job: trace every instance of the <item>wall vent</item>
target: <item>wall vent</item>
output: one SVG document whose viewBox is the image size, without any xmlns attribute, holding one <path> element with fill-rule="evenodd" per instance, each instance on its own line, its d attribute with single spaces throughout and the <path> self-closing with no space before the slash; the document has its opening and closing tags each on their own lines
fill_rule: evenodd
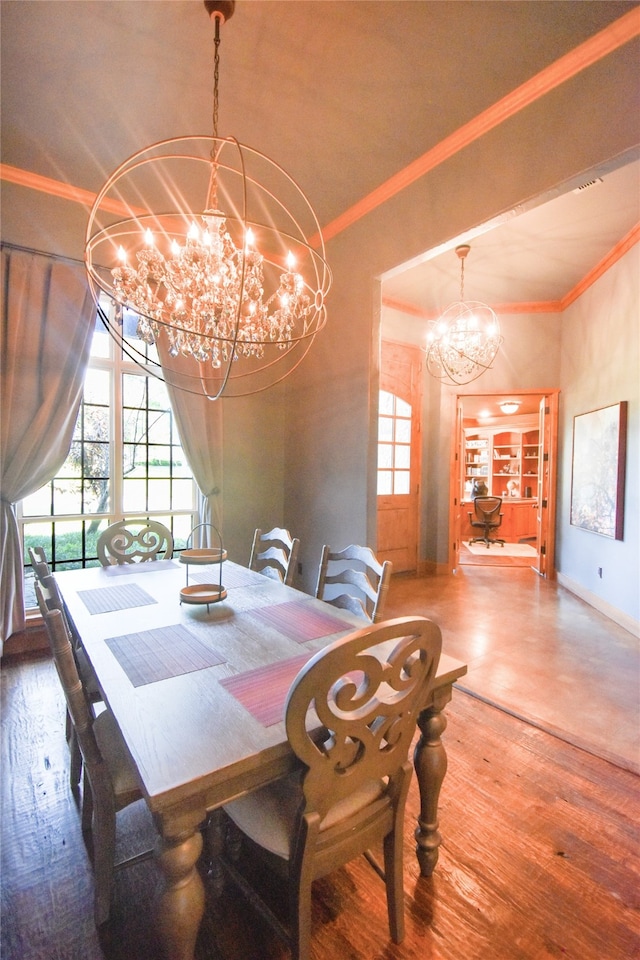
<svg viewBox="0 0 640 960">
<path fill-rule="evenodd" d="M 593 188 L 599 184 L 603 183 L 603 178 L 598 177 L 584 183 L 579 186 L 573 190 L 573 194 L 578 194 L 586 190 Z"/>
</svg>

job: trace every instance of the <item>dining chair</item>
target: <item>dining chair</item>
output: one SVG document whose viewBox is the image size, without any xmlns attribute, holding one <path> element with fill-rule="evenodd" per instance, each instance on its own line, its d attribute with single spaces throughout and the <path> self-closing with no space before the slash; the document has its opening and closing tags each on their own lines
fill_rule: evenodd
<svg viewBox="0 0 640 960">
<path fill-rule="evenodd" d="M 426 701 L 437 667 L 441 646 L 441 631 L 434 622 L 422 617 L 405 617 L 370 625 L 332 643 L 309 660 L 292 683 L 285 706 L 286 733 L 291 747 L 302 765 L 294 773 L 223 806 L 230 823 L 231 840 L 221 857 L 223 871 L 255 905 L 290 947 L 293 960 L 308 960 L 310 947 L 312 882 L 362 854 L 385 882 L 389 928 L 394 943 L 404 938 L 403 829 L 405 804 L 413 767 L 408 755 L 416 729 L 417 715 Z M 258 856 L 287 880 L 289 913 L 288 924 L 284 924 L 258 894 L 242 869 L 243 851 L 254 866 Z M 369 850 L 375 844 L 382 844 L 383 867 Z"/>
<path fill-rule="evenodd" d="M 94 916 L 96 925 L 100 926 L 109 919 L 115 869 L 151 857 L 151 849 L 120 863 L 115 862 L 116 814 L 142 797 L 133 767 L 121 736 L 110 711 L 106 709 L 93 717 L 76 666 L 69 630 L 62 612 L 56 609 L 48 610 L 45 604 L 43 615 L 55 664 L 82 756 L 84 773 L 83 782 L 82 831 L 91 838 L 89 849 L 92 856 L 94 875 Z M 40 584 L 36 583 L 36 593 L 41 592 Z"/>
<path fill-rule="evenodd" d="M 52 571 L 46 559 L 44 548 L 38 546 L 36 547 L 29 546 L 28 550 L 34 575 L 36 579 L 41 580 L 45 577 L 50 575 Z"/>
<path fill-rule="evenodd" d="M 97 556 L 102 566 L 150 561 L 161 559 L 170 559 L 173 554 L 173 538 L 169 529 L 159 521 L 147 519 L 123 519 L 110 525 L 99 535 L 97 543 Z"/>
<path fill-rule="evenodd" d="M 319 570 L 315 596 L 337 607 L 349 610 L 359 616 L 364 616 L 372 622 L 377 623 L 382 619 L 392 572 L 391 560 L 380 563 L 370 548 L 352 544 L 341 551 L 332 551 L 328 545 L 324 545 Z"/>
<path fill-rule="evenodd" d="M 249 568 L 289 585 L 293 583 L 300 541 L 296 538 L 292 538 L 288 530 L 276 527 L 264 534 L 258 527 L 255 531 L 250 557 Z"/>
<path fill-rule="evenodd" d="M 103 701 L 103 697 L 93 670 L 87 658 L 78 636 L 69 619 L 54 576 L 51 574 L 36 581 L 36 599 L 44 620 L 47 613 L 53 610 L 59 611 L 63 617 L 71 639 L 73 653 L 79 677 L 94 717 L 96 713 L 95 706 Z M 82 770 L 82 758 L 70 713 L 67 708 L 65 733 L 70 752 L 70 781 L 72 789 L 76 788 L 80 781 Z"/>
</svg>

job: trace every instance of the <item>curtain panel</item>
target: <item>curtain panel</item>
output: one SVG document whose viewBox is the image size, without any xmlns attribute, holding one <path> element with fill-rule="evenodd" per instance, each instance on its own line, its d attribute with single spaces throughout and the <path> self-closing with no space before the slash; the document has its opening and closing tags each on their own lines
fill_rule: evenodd
<svg viewBox="0 0 640 960">
<path fill-rule="evenodd" d="M 88 288 L 83 265 L 4 245 L 1 252 L 2 324 L 0 359 L 0 596 L 0 645 L 13 633 L 25 628 L 23 580 L 23 561 L 15 509 L 16 502 L 33 493 L 57 473 L 68 455 L 82 394 L 95 320 L 95 308 Z"/>
<path fill-rule="evenodd" d="M 166 383 L 181 444 L 199 490 L 198 505 L 199 522 L 213 525 L 222 534 L 223 444 L 223 412 L 222 399 L 210 400 L 206 395 L 193 393 L 193 359 L 180 356 L 169 359 L 173 381 L 177 384 L 184 382 L 185 389 Z M 203 529 L 193 545 L 217 545 L 216 539 L 210 536 L 211 530 Z M 169 363 L 165 337 L 158 341 L 159 355 L 162 363 Z"/>
</svg>

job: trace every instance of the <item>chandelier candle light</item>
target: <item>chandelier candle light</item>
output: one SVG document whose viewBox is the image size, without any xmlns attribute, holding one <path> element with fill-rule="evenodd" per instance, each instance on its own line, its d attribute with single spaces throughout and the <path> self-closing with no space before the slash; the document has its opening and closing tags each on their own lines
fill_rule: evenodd
<svg viewBox="0 0 640 960">
<path fill-rule="evenodd" d="M 261 391 L 284 379 L 300 363 L 326 321 L 325 301 L 331 281 L 319 224 L 310 203 L 292 178 L 273 160 L 232 138 L 218 136 L 218 100 L 220 25 L 233 14 L 235 2 L 203 0 L 215 28 L 214 46 L 213 135 L 176 138 L 156 143 L 131 156 L 118 167 L 100 190 L 90 213 L 85 242 L 85 260 L 91 291 L 105 325 L 129 357 L 174 387 L 216 399 L 221 396 L 241 396 Z M 137 316 L 137 337 L 127 337 L 122 313 Z M 100 306 L 101 294 L 106 294 L 116 306 L 107 314 Z M 143 344 L 157 348 L 157 360 L 150 356 Z"/>
<path fill-rule="evenodd" d="M 470 383 L 491 367 L 503 340 L 496 314 L 489 306 L 481 302 L 464 300 L 464 263 L 471 247 L 465 244 L 457 247 L 455 251 L 461 263 L 460 300 L 450 304 L 429 331 L 426 348 L 427 368 L 432 376 L 446 383 L 458 385 Z"/>
</svg>

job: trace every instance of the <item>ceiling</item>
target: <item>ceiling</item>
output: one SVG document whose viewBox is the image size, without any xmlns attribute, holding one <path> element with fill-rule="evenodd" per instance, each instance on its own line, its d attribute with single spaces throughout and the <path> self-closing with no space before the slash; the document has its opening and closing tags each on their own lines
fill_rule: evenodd
<svg viewBox="0 0 640 960">
<path fill-rule="evenodd" d="M 239 0 L 233 17 L 222 29 L 220 85 L 220 133 L 231 134 L 277 160 L 304 187 L 322 225 L 335 235 L 335 222 L 421 157 L 543 71 L 637 7 L 637 3 L 563 0 L 451 0 L 442 3 L 423 0 L 308 0 L 297 2 Z M 88 205 L 56 195 L 56 183 L 95 193 L 118 163 L 141 147 L 170 136 L 211 132 L 213 30 L 200 0 L 47 0 L 2 0 L 2 161 L 12 169 L 3 182 L 3 240 L 81 258 Z M 562 300 L 640 220 L 639 151 L 627 150 L 594 170 L 585 170 L 570 184 L 557 184 L 543 197 L 533 195 L 503 212 L 490 225 L 470 224 L 467 233 L 442 237 L 436 249 L 418 251 L 410 266 L 397 264 L 383 275 L 383 299 L 417 314 L 432 315 L 458 296 L 460 273 L 454 245 L 471 242 L 465 277 L 466 296 L 496 304 L 527 304 Z M 478 177 L 478 189 L 491 191 L 496 170 L 473 166 L 475 156 L 464 154 L 460 176 Z M 629 95 L 628 123 L 637 125 L 640 84 Z M 633 43 L 616 50 L 616 57 L 636 65 Z M 500 176 L 507 177 L 514 158 L 506 155 Z M 593 178 L 595 185 L 575 193 L 574 188 Z M 431 216 L 427 209 L 415 211 L 419 219 Z"/>
<path fill-rule="evenodd" d="M 406 304 L 430 317 L 436 316 L 450 302 L 460 298 L 461 264 L 454 250 L 458 244 L 470 243 L 471 249 L 465 259 L 464 288 L 465 298 L 487 302 L 499 311 L 500 305 L 513 305 L 516 310 L 543 303 L 559 304 L 620 242 L 640 221 L 640 162 L 636 160 L 589 177 L 553 199 L 538 198 L 528 210 L 513 210 L 495 222 L 482 225 L 476 230 L 455 238 L 442 249 L 427 251 L 421 261 L 397 271 L 383 283 L 383 295 L 388 302 Z"/>
</svg>

